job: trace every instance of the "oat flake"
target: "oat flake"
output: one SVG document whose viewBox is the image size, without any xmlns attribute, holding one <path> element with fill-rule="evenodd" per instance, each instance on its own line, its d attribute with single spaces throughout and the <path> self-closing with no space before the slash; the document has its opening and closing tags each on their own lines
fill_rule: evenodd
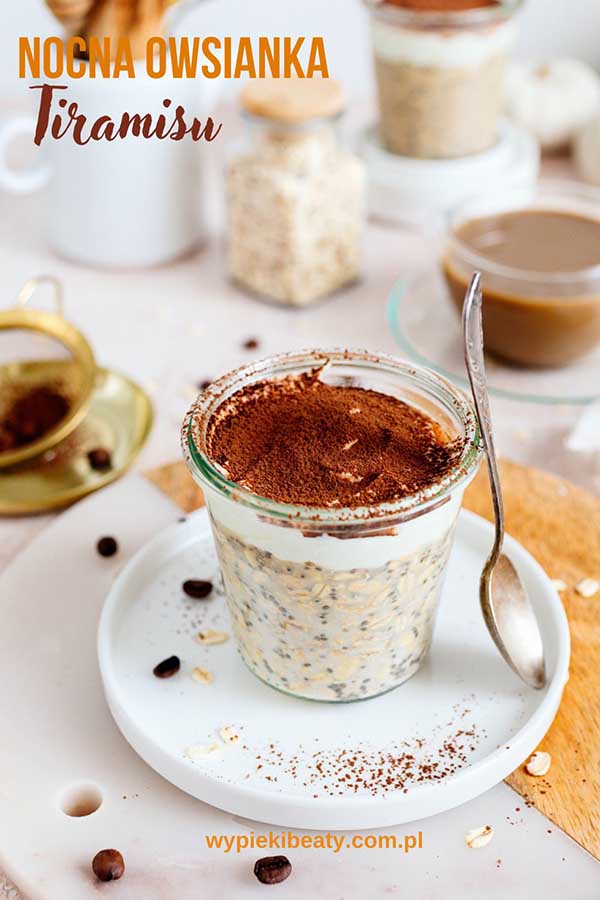
<svg viewBox="0 0 600 900">
<path fill-rule="evenodd" d="M 585 598 L 590 598 L 596 595 L 600 589 L 600 582 L 590 578 L 585 578 L 578 583 L 575 588 L 576 592 L 581 596 Z"/>
<path fill-rule="evenodd" d="M 208 646 L 223 644 L 228 640 L 229 636 L 226 632 L 210 630 L 197 633 L 196 640 L 203 645 Z"/>
<path fill-rule="evenodd" d="M 549 753 L 541 751 L 537 751 L 528 759 L 525 765 L 525 769 L 528 774 L 534 776 L 543 776 L 548 772 L 551 764 L 551 756 Z"/>
<path fill-rule="evenodd" d="M 192 678 L 199 683 L 204 684 L 209 684 L 213 682 L 214 678 L 211 672 L 201 667 L 196 667 L 192 672 Z"/>
<path fill-rule="evenodd" d="M 478 849 L 483 847 L 490 843 L 494 835 L 494 829 L 489 824 L 469 831 L 465 834 L 465 842 L 470 849 Z"/>
<path fill-rule="evenodd" d="M 227 744 L 236 744 L 239 740 L 240 736 L 237 730 L 232 726 L 228 726 L 223 728 L 219 730 L 219 735 L 222 741 Z"/>
<path fill-rule="evenodd" d="M 219 752 L 220 746 L 218 742 L 214 742 L 207 745 L 193 745 L 185 749 L 185 754 L 190 760 L 195 761 L 208 757 Z"/>
</svg>

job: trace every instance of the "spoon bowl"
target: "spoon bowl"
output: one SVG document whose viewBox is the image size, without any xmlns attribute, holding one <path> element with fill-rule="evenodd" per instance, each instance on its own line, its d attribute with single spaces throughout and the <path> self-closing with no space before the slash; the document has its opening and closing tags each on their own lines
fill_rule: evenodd
<svg viewBox="0 0 600 900">
<path fill-rule="evenodd" d="M 524 682 L 534 689 L 542 689 L 546 682 L 543 647 L 537 622 L 527 595 L 520 578 L 510 560 L 505 554 L 501 553 L 495 565 L 490 569 L 484 569 L 480 583 L 480 601 L 482 610 L 488 629 L 505 660 Z"/>
</svg>

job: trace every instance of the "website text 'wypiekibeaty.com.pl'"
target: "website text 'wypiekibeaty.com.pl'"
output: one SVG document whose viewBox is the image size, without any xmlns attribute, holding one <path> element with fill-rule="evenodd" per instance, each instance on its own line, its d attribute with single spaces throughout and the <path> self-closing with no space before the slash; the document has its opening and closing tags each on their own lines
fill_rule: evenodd
<svg viewBox="0 0 600 900">
<path fill-rule="evenodd" d="M 233 853 L 238 854 L 248 850 L 262 850 L 277 851 L 299 849 L 308 849 L 325 851 L 337 854 L 346 850 L 365 850 L 382 849 L 402 851 L 405 855 L 415 850 L 423 849 L 423 834 L 420 830 L 415 834 L 382 834 L 364 833 L 350 834 L 338 832 L 299 834 L 289 830 L 278 830 L 257 834 L 253 831 L 247 834 L 204 834 L 206 848 L 228 854 Z"/>
</svg>

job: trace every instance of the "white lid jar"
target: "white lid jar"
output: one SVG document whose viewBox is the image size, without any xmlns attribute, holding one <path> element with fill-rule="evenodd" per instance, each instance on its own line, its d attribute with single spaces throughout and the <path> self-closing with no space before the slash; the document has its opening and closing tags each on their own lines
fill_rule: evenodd
<svg viewBox="0 0 600 900">
<path fill-rule="evenodd" d="M 494 145 L 504 100 L 505 65 L 516 35 L 514 16 L 523 0 L 364 0 L 371 12 L 371 32 L 380 106 L 380 129 L 386 149 L 401 156 L 433 159 L 461 157 L 485 151 Z"/>
<path fill-rule="evenodd" d="M 360 273 L 362 234 L 365 211 L 365 177 L 362 163 L 340 144 L 336 126 L 343 111 L 343 94 L 338 83 L 330 80 L 296 80 L 252 81 L 240 96 L 246 122 L 245 138 L 230 154 L 226 176 L 228 220 L 228 266 L 232 279 L 252 293 L 281 304 L 303 306 L 323 298 L 357 279 Z"/>
</svg>

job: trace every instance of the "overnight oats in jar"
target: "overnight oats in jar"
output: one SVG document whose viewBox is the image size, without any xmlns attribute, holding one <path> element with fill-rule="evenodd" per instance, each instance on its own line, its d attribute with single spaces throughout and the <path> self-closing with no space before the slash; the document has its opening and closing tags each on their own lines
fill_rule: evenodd
<svg viewBox="0 0 600 900">
<path fill-rule="evenodd" d="M 348 701 L 372 697 L 396 687 L 416 673 L 428 651 L 463 490 L 476 471 L 482 454 L 474 412 L 462 393 L 436 374 L 393 359 L 357 351 L 314 351 L 286 354 L 240 369 L 213 383 L 190 410 L 182 431 L 184 454 L 191 473 L 205 492 L 234 634 L 240 654 L 251 671 L 272 686 L 295 696 L 324 701 Z"/>
<path fill-rule="evenodd" d="M 497 141 L 498 123 L 503 109 L 505 67 L 516 36 L 514 17 L 522 0 L 364 0 L 371 12 L 371 32 L 380 107 L 380 126 L 383 142 L 388 150 L 402 156 L 431 159 L 460 157 L 482 152 L 492 147 Z"/>
</svg>

